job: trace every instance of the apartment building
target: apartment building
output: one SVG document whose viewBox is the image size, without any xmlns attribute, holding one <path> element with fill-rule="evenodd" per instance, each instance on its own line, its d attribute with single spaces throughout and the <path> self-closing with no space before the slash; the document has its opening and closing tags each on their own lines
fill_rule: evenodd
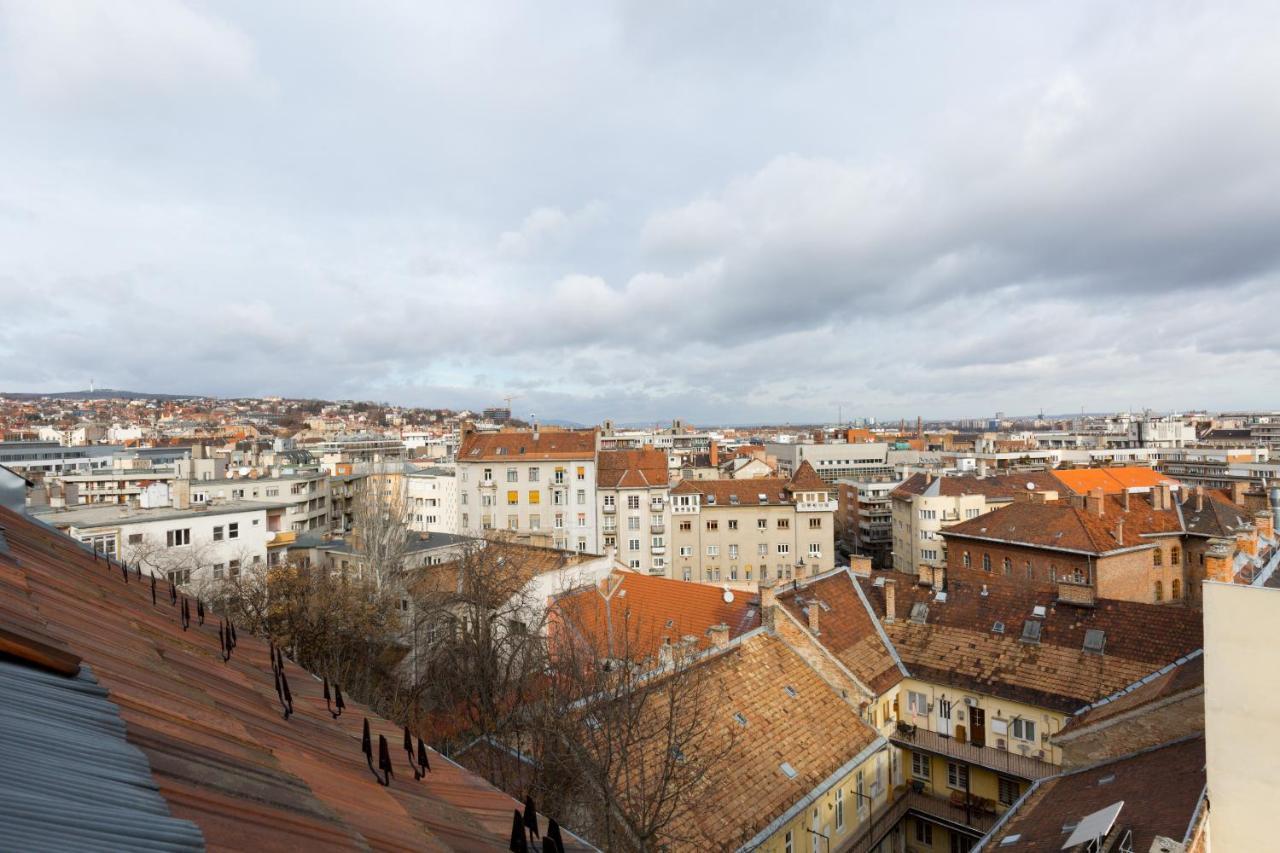
<svg viewBox="0 0 1280 853">
<path fill-rule="evenodd" d="M 468 432 L 463 436 L 458 458 L 459 532 L 473 535 L 490 530 L 499 530 L 538 541 L 550 541 L 555 547 L 585 552 L 597 550 L 600 541 L 599 502 L 597 497 L 596 432 L 536 429 L 529 431 L 509 431 L 486 433 Z"/>
<path fill-rule="evenodd" d="M 263 501 L 229 500 L 194 505 L 141 508 L 131 506 L 89 505 L 42 512 L 35 517 L 98 551 L 181 585 L 196 587 L 236 578 L 242 571 L 263 567 L 269 561 L 269 550 L 282 544 L 276 541 L 283 528 L 285 505 Z"/>
<path fill-rule="evenodd" d="M 807 462 L 803 462 L 791 478 L 684 480 L 671 490 L 671 544 L 674 551 L 668 576 L 690 581 L 752 588 L 762 580 L 801 578 L 827 571 L 834 567 L 834 518 L 836 507 L 833 487 L 821 480 Z"/>
<path fill-rule="evenodd" d="M 765 444 L 766 455 L 776 458 L 779 476 L 790 477 L 807 461 L 824 483 L 832 484 L 841 478 L 868 480 L 893 477 L 893 466 L 889 459 L 889 444 L 884 442 L 866 443 L 816 443 L 812 442 L 772 443 Z"/>
<path fill-rule="evenodd" d="M 854 553 L 871 558 L 873 567 L 879 569 L 889 568 L 892 564 L 893 543 L 892 492 L 905 481 L 895 479 L 855 480 L 842 478 L 836 482 L 837 506 L 837 536 L 843 546 Z"/>
<path fill-rule="evenodd" d="M 189 484 L 190 502 L 197 505 L 239 500 L 264 501 L 284 506 L 283 530 L 297 532 L 329 530 L 329 478 L 321 472 L 315 471 L 275 477 L 253 477 L 200 480 Z"/>
<path fill-rule="evenodd" d="M 124 448 L 111 445 L 95 445 L 76 447 L 64 447 L 57 441 L 20 440 L 0 442 L 0 464 L 29 477 L 91 471 L 111 467 L 113 455 Z"/>
<path fill-rule="evenodd" d="M 598 453 L 597 496 L 601 536 L 597 551 L 606 552 L 612 547 L 620 560 L 631 569 L 665 576 L 670 560 L 668 545 L 669 507 L 669 459 L 666 451 L 651 447 L 638 449 L 602 450 Z"/>
<path fill-rule="evenodd" d="M 946 551 L 941 532 L 952 525 L 981 516 L 994 509 L 1012 503 L 1017 497 L 1036 492 L 1055 499 L 1064 486 L 1047 470 L 989 476 L 935 476 L 930 473 L 913 475 L 891 492 L 892 566 L 896 571 L 915 574 L 922 566 L 937 569 L 946 565 Z"/>
<path fill-rule="evenodd" d="M 420 469 L 406 469 L 405 478 L 409 528 L 415 531 L 457 534 L 459 530 L 458 480 L 456 470 L 451 466 L 433 466 Z"/>
</svg>

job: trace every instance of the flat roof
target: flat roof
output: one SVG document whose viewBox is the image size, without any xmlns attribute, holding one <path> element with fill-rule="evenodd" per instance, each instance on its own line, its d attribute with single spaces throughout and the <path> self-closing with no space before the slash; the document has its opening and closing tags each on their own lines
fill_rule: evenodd
<svg viewBox="0 0 1280 853">
<path fill-rule="evenodd" d="M 79 528 L 108 526 L 204 516 L 221 516 L 276 508 L 283 509 L 292 505 L 287 503 L 251 500 L 233 500 L 200 505 L 187 509 L 180 509 L 172 507 L 134 508 L 118 504 L 92 504 L 63 509 L 45 509 L 33 514 L 40 521 L 61 528 L 74 526 Z"/>
</svg>

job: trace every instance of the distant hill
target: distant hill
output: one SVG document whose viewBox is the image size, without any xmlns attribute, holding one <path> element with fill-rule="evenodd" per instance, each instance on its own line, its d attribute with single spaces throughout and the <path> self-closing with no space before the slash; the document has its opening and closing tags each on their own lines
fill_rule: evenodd
<svg viewBox="0 0 1280 853">
<path fill-rule="evenodd" d="M 55 392 L 0 392 L 0 397 L 17 400 L 60 399 L 84 401 L 89 400 L 122 399 L 131 400 L 176 400 L 197 398 L 201 395 L 166 394 L 110 389 Z"/>
</svg>

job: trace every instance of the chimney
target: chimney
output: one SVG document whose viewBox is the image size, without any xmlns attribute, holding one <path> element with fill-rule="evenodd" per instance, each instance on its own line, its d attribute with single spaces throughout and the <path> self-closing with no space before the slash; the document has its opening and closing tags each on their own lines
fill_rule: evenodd
<svg viewBox="0 0 1280 853">
<path fill-rule="evenodd" d="M 190 481 L 180 479 L 172 481 L 171 488 L 172 504 L 175 509 L 189 509 L 191 505 Z"/>
<path fill-rule="evenodd" d="M 1171 508 L 1166 504 L 1167 496 L 1167 485 L 1163 483 L 1159 483 L 1151 488 L 1150 496 L 1153 509 L 1158 511 L 1162 511 Z"/>
<path fill-rule="evenodd" d="M 819 619 L 821 607 L 817 600 L 815 599 L 810 601 L 807 614 L 809 631 L 816 636 L 820 633 L 819 624 Z"/>
<path fill-rule="evenodd" d="M 1224 539 L 1212 539 L 1204 554 L 1205 580 L 1227 583 L 1232 583 L 1234 579 L 1233 566 L 1233 551 L 1232 542 Z"/>
<path fill-rule="evenodd" d="M 1245 495 L 1247 484 L 1239 481 L 1234 481 L 1231 485 L 1231 501 L 1238 506 L 1243 506 L 1245 499 Z"/>
<path fill-rule="evenodd" d="M 1090 514 L 1100 517 L 1104 516 L 1104 490 L 1100 487 L 1092 488 L 1086 497 L 1086 511 Z"/>
<path fill-rule="evenodd" d="M 927 485 L 933 483 L 933 475 L 932 471 L 926 471 L 925 473 L 926 481 L 925 481 Z"/>
<path fill-rule="evenodd" d="M 1118 544 L 1123 545 L 1124 543 L 1124 519 L 1121 518 L 1117 520 L 1115 532 L 1115 537 Z"/>
<path fill-rule="evenodd" d="M 538 421 L 534 418 L 532 425 L 532 440 L 536 443 L 539 439 L 540 433 Z"/>
<path fill-rule="evenodd" d="M 887 624 L 894 623 L 896 616 L 896 599 L 895 580 L 887 578 L 884 581 L 885 613 L 883 621 Z"/>
<path fill-rule="evenodd" d="M 985 478 L 987 474 L 987 461 L 984 459 L 979 459 L 977 466 L 977 476 L 980 478 Z"/>
<path fill-rule="evenodd" d="M 714 439 L 709 442 L 709 459 L 711 467 L 718 467 L 719 463 L 719 451 L 718 444 Z"/>
<path fill-rule="evenodd" d="M 1238 551 L 1242 551 L 1251 556 L 1256 556 L 1258 547 L 1258 539 L 1256 529 L 1251 526 L 1236 530 L 1236 547 Z"/>
<path fill-rule="evenodd" d="M 772 579 L 761 579 L 759 583 L 759 602 L 762 624 L 766 627 L 772 629 L 775 621 L 777 605 L 776 594 L 776 581 Z"/>
<path fill-rule="evenodd" d="M 1270 540 L 1275 538 L 1274 517 L 1273 513 L 1268 510 L 1260 510 L 1254 513 L 1254 523 L 1259 537 Z"/>
<path fill-rule="evenodd" d="M 1130 493 L 1127 487 L 1122 492 L 1122 503 L 1123 509 L 1126 513 L 1130 511 Z"/>
<path fill-rule="evenodd" d="M 725 622 L 708 627 L 707 634 L 712 648 L 723 648 L 728 645 L 730 637 L 729 627 Z"/>
</svg>

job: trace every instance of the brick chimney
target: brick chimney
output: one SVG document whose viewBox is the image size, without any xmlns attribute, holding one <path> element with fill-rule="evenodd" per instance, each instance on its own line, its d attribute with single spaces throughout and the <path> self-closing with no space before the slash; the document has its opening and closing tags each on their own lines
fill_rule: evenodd
<svg viewBox="0 0 1280 853">
<path fill-rule="evenodd" d="M 1100 487 L 1092 488 L 1086 497 L 1086 511 L 1090 514 L 1100 517 L 1104 516 L 1104 490 Z"/>
<path fill-rule="evenodd" d="M 812 600 L 809 604 L 807 614 L 809 631 L 816 636 L 820 633 L 819 624 L 820 611 L 821 609 L 820 605 L 816 600 Z"/>
<path fill-rule="evenodd" d="M 1204 490 L 1203 485 L 1197 484 L 1195 488 L 1195 512 L 1202 512 L 1204 507 Z"/>
<path fill-rule="evenodd" d="M 1247 487 L 1246 483 L 1238 481 L 1234 481 L 1231 485 L 1231 501 L 1238 506 L 1243 506 L 1245 499 L 1245 494 Z"/>
<path fill-rule="evenodd" d="M 890 624 L 894 622 L 896 617 L 896 585 L 894 580 L 886 578 L 884 582 L 885 611 L 884 620 L 885 624 Z"/>
<path fill-rule="evenodd" d="M 1235 535 L 1236 541 L 1236 547 L 1238 551 L 1242 551 L 1251 556 L 1257 556 L 1258 545 L 1257 530 L 1251 525 L 1237 531 Z"/>
<path fill-rule="evenodd" d="M 1254 513 L 1254 524 L 1259 536 L 1268 539 L 1275 539 L 1274 514 L 1268 510 L 1260 510 Z"/>
<path fill-rule="evenodd" d="M 1115 532 L 1115 537 L 1118 544 L 1123 545 L 1124 541 L 1124 519 L 1121 518 L 1117 520 Z"/>
<path fill-rule="evenodd" d="M 1130 512 L 1130 492 L 1126 487 L 1121 494 L 1122 507 L 1124 512 Z"/>
<path fill-rule="evenodd" d="M 776 581 L 772 579 L 762 579 L 759 583 L 760 610 L 762 623 L 765 627 L 772 629 L 774 625 L 778 605 L 776 597 Z"/>
<path fill-rule="evenodd" d="M 1212 539 L 1204 554 L 1204 563 L 1206 580 L 1227 583 L 1232 583 L 1234 579 L 1233 564 L 1233 542 L 1223 539 Z"/>
<path fill-rule="evenodd" d="M 715 440 L 711 440 L 709 444 L 709 459 L 711 467 L 718 467 L 719 463 L 719 451 L 718 444 Z"/>
<path fill-rule="evenodd" d="M 1152 487 L 1150 494 L 1153 509 L 1159 511 L 1170 509 L 1168 498 L 1169 493 L 1167 484 L 1159 483 Z"/>
<path fill-rule="evenodd" d="M 729 643 L 730 635 L 728 624 L 721 623 L 716 625 L 710 626 L 707 630 L 707 635 L 712 648 L 723 648 Z"/>
</svg>

